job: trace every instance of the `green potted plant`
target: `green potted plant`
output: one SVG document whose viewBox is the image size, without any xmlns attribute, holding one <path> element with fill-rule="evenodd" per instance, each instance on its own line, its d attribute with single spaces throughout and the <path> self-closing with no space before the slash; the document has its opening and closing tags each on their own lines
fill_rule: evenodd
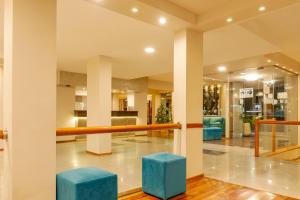
<svg viewBox="0 0 300 200">
<path fill-rule="evenodd" d="M 162 103 L 158 109 L 157 110 L 156 119 L 156 123 L 160 124 L 164 124 L 172 122 L 172 112 L 171 108 L 169 108 L 165 105 L 167 104 Z M 161 130 L 160 133 L 164 136 L 169 136 L 169 130 Z"/>
<path fill-rule="evenodd" d="M 245 113 L 243 114 L 242 114 L 241 118 L 243 122 L 243 135 L 246 136 L 250 136 L 253 125 L 254 127 L 255 119 L 257 119 L 253 116 L 248 115 Z"/>
</svg>

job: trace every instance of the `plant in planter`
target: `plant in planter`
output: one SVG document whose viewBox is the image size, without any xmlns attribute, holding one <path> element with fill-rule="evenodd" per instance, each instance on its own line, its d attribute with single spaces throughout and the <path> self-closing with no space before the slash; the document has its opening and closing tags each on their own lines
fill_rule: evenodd
<svg viewBox="0 0 300 200">
<path fill-rule="evenodd" d="M 157 111 L 156 119 L 156 123 L 161 124 L 163 124 L 172 122 L 172 112 L 171 108 L 169 108 L 165 105 L 167 104 L 161 104 Z M 160 133 L 164 137 L 168 137 L 169 135 L 169 130 L 161 130 Z"/>
<path fill-rule="evenodd" d="M 170 123 L 172 120 L 172 112 L 171 108 L 168 108 L 165 104 L 161 104 L 157 111 L 156 120 L 157 123 L 159 124 Z"/>
<path fill-rule="evenodd" d="M 246 136 L 250 136 L 251 133 L 255 123 L 256 118 L 254 116 L 250 116 L 244 113 L 245 114 L 242 114 L 241 118 L 243 122 L 243 128 L 244 132 L 243 135 Z"/>
</svg>

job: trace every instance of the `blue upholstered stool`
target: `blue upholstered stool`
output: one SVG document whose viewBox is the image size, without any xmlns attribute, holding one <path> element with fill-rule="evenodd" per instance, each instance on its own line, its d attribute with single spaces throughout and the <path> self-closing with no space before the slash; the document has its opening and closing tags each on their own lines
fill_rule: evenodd
<svg viewBox="0 0 300 200">
<path fill-rule="evenodd" d="M 58 200 L 117 200 L 118 195 L 117 188 L 117 175 L 95 168 L 81 168 L 79 169 L 69 170 L 58 174 L 56 178 L 57 185 L 56 198 Z"/>
<path fill-rule="evenodd" d="M 143 157 L 142 164 L 142 188 L 144 192 L 163 199 L 167 199 L 169 198 L 185 192 L 186 190 L 186 158 L 181 156 L 176 155 L 167 153 L 158 153 L 147 156 Z"/>
<path fill-rule="evenodd" d="M 218 127 L 205 127 L 203 130 L 203 140 L 218 140 L 222 138 L 222 129 Z"/>
</svg>

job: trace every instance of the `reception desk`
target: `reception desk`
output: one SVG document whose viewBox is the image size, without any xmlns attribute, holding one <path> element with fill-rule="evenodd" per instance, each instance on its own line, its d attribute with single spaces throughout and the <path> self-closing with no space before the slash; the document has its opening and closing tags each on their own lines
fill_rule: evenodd
<svg viewBox="0 0 300 200">
<path fill-rule="evenodd" d="M 112 126 L 125 125 L 136 125 L 137 123 L 138 111 L 112 111 L 111 114 L 111 124 Z M 74 113 L 75 127 L 86 127 L 87 125 L 87 111 L 85 110 L 75 110 Z M 69 136 L 65 137 L 57 137 L 57 141 L 61 142 L 72 141 L 73 141 L 77 138 L 74 136 Z M 114 133 L 114 135 L 118 135 L 118 133 Z M 131 134 L 133 133 L 129 133 L 127 134 Z"/>
</svg>

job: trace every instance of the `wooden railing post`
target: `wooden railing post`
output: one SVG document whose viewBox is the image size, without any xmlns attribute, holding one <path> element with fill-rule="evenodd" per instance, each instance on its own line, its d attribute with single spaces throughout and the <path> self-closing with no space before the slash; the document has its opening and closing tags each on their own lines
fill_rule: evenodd
<svg viewBox="0 0 300 200">
<path fill-rule="evenodd" d="M 255 157 L 259 157 L 259 135 L 260 123 L 259 121 L 261 120 L 257 119 L 256 118 L 255 125 Z"/>
</svg>

